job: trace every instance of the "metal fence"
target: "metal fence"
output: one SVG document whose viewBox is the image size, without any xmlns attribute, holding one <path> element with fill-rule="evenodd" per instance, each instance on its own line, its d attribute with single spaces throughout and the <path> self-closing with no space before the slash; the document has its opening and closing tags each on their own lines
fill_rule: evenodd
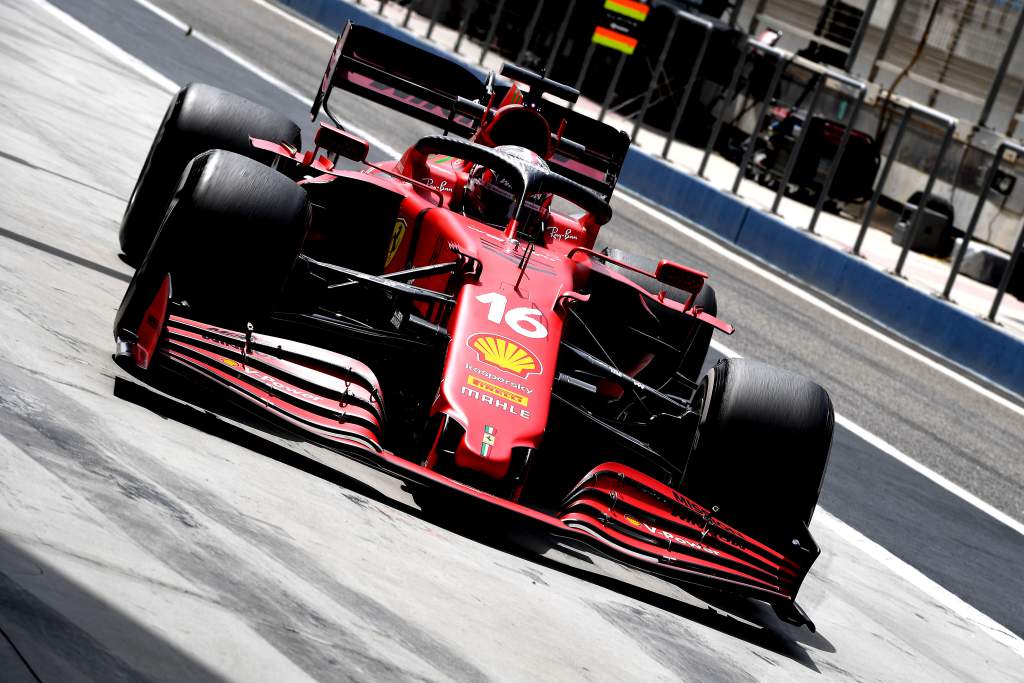
<svg viewBox="0 0 1024 683">
<path fill-rule="evenodd" d="M 861 129 L 874 127 L 880 168 L 870 189 L 851 251 L 860 254 L 867 233 L 884 203 L 890 210 L 903 204 L 891 182 L 894 165 L 918 170 L 924 177 L 921 193 L 925 199 L 967 184 L 978 194 L 962 243 L 952 261 L 943 296 L 949 297 L 999 168 L 1016 166 L 1003 158 L 1009 153 L 1024 155 L 1022 147 L 1008 142 L 998 147 L 990 162 L 975 162 L 987 171 L 965 184 L 962 179 L 967 147 L 954 141 L 957 119 L 924 105 L 881 97 L 867 108 L 868 84 L 840 70 L 752 39 L 721 20 L 709 18 L 658 1 L 661 42 L 627 57 L 581 41 L 569 28 L 575 12 L 597 3 L 592 0 L 542 0 L 531 4 L 492 0 L 414 0 L 405 6 L 404 24 L 417 12 L 427 19 L 423 35 L 432 38 L 440 22 L 457 32 L 455 50 L 465 52 L 467 39 L 478 45 L 478 64 L 494 51 L 511 60 L 549 71 L 561 63 L 560 80 L 591 88 L 586 94 L 600 105 L 599 119 L 613 111 L 630 121 L 634 141 L 643 129 L 665 136 L 661 155 L 668 159 L 680 133 L 696 101 L 712 103 L 700 143 L 703 153 L 697 173 L 704 176 L 711 156 L 717 152 L 737 164 L 731 192 L 739 194 L 744 179 L 758 176 L 752 173 L 760 140 L 771 123 L 770 109 L 782 107 L 798 114 L 787 155 L 770 180 L 775 193 L 771 211 L 777 212 L 791 187 L 814 124 L 820 119 L 838 131 L 838 143 L 812 202 L 813 214 L 804 228 L 814 232 L 832 194 L 854 135 L 864 145 Z M 864 23 L 851 32 L 821 30 L 819 49 L 833 49 L 833 62 L 846 63 L 854 57 L 866 31 Z M 1018 261 L 1024 238 L 1024 224 L 1018 229 L 1011 260 L 996 290 L 989 315 L 994 320 Z M 926 211 L 918 209 L 908 221 L 894 272 L 901 275 Z M 719 54 L 711 66 L 707 55 L 723 46 L 738 35 L 731 68 L 723 68 Z M 781 4 L 764 1 L 753 8 L 755 18 L 770 20 Z M 894 16 L 927 5 L 929 0 L 895 0 Z M 679 59 L 678 36 L 687 31 L 686 59 Z M 871 16 L 875 3 L 869 0 L 858 11 L 861 18 Z M 851 10 L 841 1 L 832 8 L 835 16 Z M 661 107 L 663 116 L 651 116 L 654 107 Z M 1014 19 L 1021 13 L 1008 10 L 1003 14 Z M 623 78 L 631 59 L 633 71 Z M 380 1 L 379 12 L 389 3 Z M 710 65 L 718 75 L 708 75 Z"/>
</svg>

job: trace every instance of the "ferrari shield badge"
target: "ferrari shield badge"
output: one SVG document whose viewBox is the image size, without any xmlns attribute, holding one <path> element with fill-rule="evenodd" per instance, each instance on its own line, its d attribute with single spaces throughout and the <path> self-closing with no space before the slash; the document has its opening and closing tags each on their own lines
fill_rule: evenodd
<svg viewBox="0 0 1024 683">
<path fill-rule="evenodd" d="M 397 253 L 406 233 L 407 223 L 403 218 L 398 218 L 395 222 L 390 240 L 388 246 L 385 262 L 385 269 L 391 263 Z"/>
</svg>

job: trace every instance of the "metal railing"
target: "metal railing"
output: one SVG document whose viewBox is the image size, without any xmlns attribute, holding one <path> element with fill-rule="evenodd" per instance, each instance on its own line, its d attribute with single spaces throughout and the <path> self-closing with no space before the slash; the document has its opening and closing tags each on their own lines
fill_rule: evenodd
<svg viewBox="0 0 1024 683">
<path fill-rule="evenodd" d="M 731 189 L 732 193 L 738 195 L 742 181 L 745 176 L 754 153 L 756 145 L 756 141 L 761 134 L 763 125 L 767 119 L 768 111 L 774 100 L 783 73 L 791 57 L 789 53 L 777 48 L 761 45 L 758 49 L 764 54 L 774 56 L 775 64 L 768 88 L 756 115 L 754 128 L 750 136 L 749 142 L 746 146 Z"/>
<path fill-rule="evenodd" d="M 916 115 L 944 126 L 945 130 L 936 159 L 930 170 L 921 201 L 925 204 L 933 189 L 942 161 L 956 128 L 957 119 L 917 103 L 909 102 L 904 105 L 904 110 L 883 169 L 862 220 L 860 230 L 851 252 L 859 256 L 864 239 L 870 226 L 870 221 L 899 150 L 910 120 Z M 895 275 L 901 275 L 910 248 L 916 241 L 924 211 L 922 205 L 922 210 L 915 211 L 909 231 L 905 233 L 902 249 L 894 269 Z"/>
<path fill-rule="evenodd" d="M 1006 267 L 1002 278 L 998 287 L 989 312 L 987 318 L 990 322 L 995 322 L 995 317 L 1002 302 L 1002 300 L 1009 286 L 1012 276 L 1021 256 L 1021 252 L 1024 251 L 1024 222 L 1022 222 L 1019 230 L 1017 239 L 1011 253 L 1009 262 Z"/>
<path fill-rule="evenodd" d="M 850 135 L 867 93 L 867 84 L 830 68 L 778 48 L 764 44 L 749 38 L 742 57 L 733 72 L 725 98 L 728 103 L 735 96 L 738 84 L 751 52 L 772 57 L 775 62 L 769 84 L 756 114 L 753 131 L 745 148 L 731 188 L 732 194 L 738 194 L 742 183 L 753 157 L 757 139 L 762 134 L 768 111 L 774 100 L 783 74 L 789 65 L 795 65 L 814 74 L 816 79 L 805 117 L 805 122 L 790 153 L 771 208 L 771 213 L 777 213 L 788 186 L 811 127 L 810 123 L 816 111 L 820 96 L 829 79 L 853 88 L 857 91 L 856 99 L 845 124 L 838 148 L 830 166 L 825 183 L 818 197 L 813 215 L 807 229 L 813 232 L 831 188 L 849 141 Z M 718 115 L 707 145 L 697 174 L 703 177 L 706 166 L 717 141 L 725 116 L 724 108 Z M 666 142 L 665 158 L 678 126 L 677 121 Z M 676 119 L 681 118 L 683 108 L 676 111 Z"/>
<path fill-rule="evenodd" d="M 954 256 L 949 275 L 942 293 L 942 297 L 949 300 L 969 245 L 972 239 L 983 209 L 991 190 L 996 175 L 1007 151 L 1013 151 L 1020 155 L 1024 155 L 1024 146 L 1007 140 L 1000 144 L 986 173 L 969 223 L 964 233 L 961 246 Z M 1004 295 L 1007 289 L 1024 244 L 1024 223 L 1022 223 L 1017 240 L 991 306 L 987 319 L 993 322 Z"/>
<path fill-rule="evenodd" d="M 665 145 L 662 152 L 662 157 L 667 159 L 671 144 L 677 133 L 682 117 L 682 112 L 686 109 L 703 62 L 714 26 L 712 22 L 707 19 L 683 10 L 675 9 L 673 13 L 672 21 L 650 82 L 646 90 L 631 133 L 631 139 L 635 142 L 642 124 L 648 113 L 654 93 L 659 87 L 680 21 L 684 21 L 701 28 L 704 32 L 698 54 L 690 68 L 690 73 L 667 136 Z"/>
<path fill-rule="evenodd" d="M 723 91 L 696 174 L 704 178 L 711 157 L 728 121 L 733 115 L 737 96 L 747 97 L 754 84 L 748 76 L 744 85 L 744 74 L 756 53 L 758 59 L 772 59 L 772 66 L 766 91 L 758 89 L 757 111 L 730 188 L 737 196 L 755 158 L 757 140 L 763 135 L 769 113 L 789 69 L 795 67 L 813 75 L 807 86 L 811 95 L 807 106 L 801 108 L 804 120 L 788 154 L 769 210 L 777 215 L 808 141 L 812 123 L 826 92 L 844 92 L 852 105 L 836 117 L 843 121 L 841 135 L 805 229 L 813 234 L 830 196 L 868 92 L 868 84 L 842 72 L 748 37 Z M 632 118 L 631 138 L 635 143 L 655 102 L 671 99 L 673 113 L 659 156 L 668 159 L 698 84 L 716 24 L 708 18 L 674 7 L 653 3 L 671 18 L 646 89 L 628 102 L 642 101 Z M 901 277 L 910 251 L 919 238 L 927 199 L 933 192 L 956 129 L 956 119 L 924 105 L 902 100 L 897 106 L 904 108 L 880 173 L 876 179 L 851 250 L 859 257 L 869 228 L 911 124 L 918 119 L 936 124 L 943 130 L 934 160 L 929 160 L 921 203 L 903 234 L 901 249 L 892 272 Z M 483 10 L 490 12 L 476 63 L 480 66 L 495 48 L 495 41 L 505 12 L 513 5 L 505 0 L 467 0 L 456 26 L 455 52 L 460 52 L 474 17 Z M 959 251 L 955 254 L 942 296 L 949 298 L 967 249 L 972 240 L 993 179 L 1008 150 L 1024 156 L 1024 146 L 1009 142 L 1001 144 L 989 168 Z M 695 57 L 674 69 L 670 62 L 674 43 L 684 23 L 701 31 Z M 526 22 L 518 48 L 502 47 L 520 63 L 526 57 L 545 8 L 545 0 L 538 0 L 527 20 L 525 13 L 518 18 Z M 544 62 L 544 71 L 550 73 L 561 53 L 577 0 L 568 0 Z M 611 108 L 629 56 L 618 54 L 610 81 L 601 98 L 598 120 L 604 120 Z M 1024 246 L 1023 225 L 987 318 L 994 320 Z M 582 86 L 598 49 L 592 43 L 588 45 L 575 81 L 577 89 Z M 425 37 L 431 39 L 445 3 L 435 2 L 426 15 Z M 658 91 L 686 72 L 686 84 L 678 95 L 669 90 L 667 95 Z M 425 6 L 423 0 L 413 0 L 406 5 L 402 26 L 408 28 L 412 13 Z M 389 0 L 380 0 L 378 12 L 382 14 Z"/>
</svg>

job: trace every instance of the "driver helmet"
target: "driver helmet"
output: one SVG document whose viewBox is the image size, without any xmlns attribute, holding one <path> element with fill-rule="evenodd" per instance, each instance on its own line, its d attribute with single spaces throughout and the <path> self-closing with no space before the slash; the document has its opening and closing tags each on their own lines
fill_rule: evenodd
<svg viewBox="0 0 1024 683">
<path fill-rule="evenodd" d="M 517 199 L 512 184 L 491 169 L 478 164 L 470 170 L 465 192 L 464 209 L 468 215 L 488 224 L 504 227 L 512 217 Z M 537 193 L 527 196 L 520 219 L 519 231 L 528 237 L 538 238 L 542 235 L 544 219 L 551 203 L 551 194 Z M 524 147 L 513 145 L 501 145 L 494 149 L 512 162 L 520 165 L 533 167 L 548 171 L 548 165 L 538 154 Z"/>
</svg>

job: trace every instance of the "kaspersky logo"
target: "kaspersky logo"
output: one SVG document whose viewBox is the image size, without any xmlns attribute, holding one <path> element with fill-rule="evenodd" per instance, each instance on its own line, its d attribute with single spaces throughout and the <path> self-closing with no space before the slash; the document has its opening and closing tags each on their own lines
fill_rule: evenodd
<svg viewBox="0 0 1024 683">
<path fill-rule="evenodd" d="M 535 355 L 525 347 L 498 335 L 484 334 L 474 334 L 467 341 L 468 346 L 476 352 L 479 360 L 490 365 L 525 378 L 533 374 L 542 373 L 542 365 Z"/>
</svg>

